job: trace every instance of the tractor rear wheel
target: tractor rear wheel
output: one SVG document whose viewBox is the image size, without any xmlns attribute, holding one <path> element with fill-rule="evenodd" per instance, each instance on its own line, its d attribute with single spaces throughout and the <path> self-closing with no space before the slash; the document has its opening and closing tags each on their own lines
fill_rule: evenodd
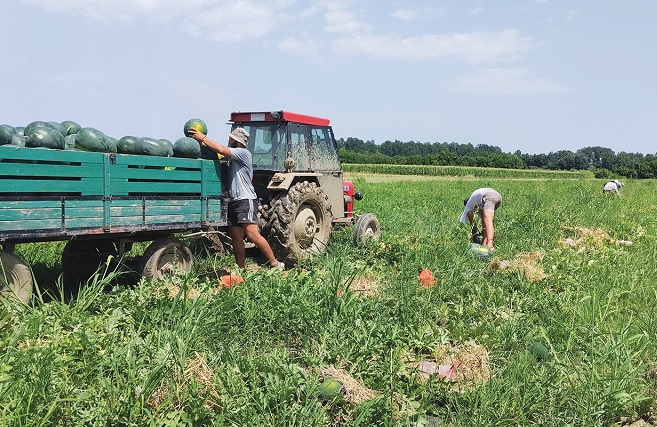
<svg viewBox="0 0 657 427">
<path fill-rule="evenodd" d="M 29 304 L 31 298 L 33 286 L 33 278 L 30 269 L 21 258 L 14 254 L 6 251 L 0 250 L 0 291 L 4 294 L 12 295 L 16 297 L 25 304 Z"/>
<path fill-rule="evenodd" d="M 272 200 L 265 234 L 277 259 L 285 262 L 286 266 L 290 267 L 294 265 L 300 260 L 325 252 L 331 236 L 333 215 L 326 193 L 315 182 L 302 181 L 294 185 L 284 194 Z"/>
</svg>

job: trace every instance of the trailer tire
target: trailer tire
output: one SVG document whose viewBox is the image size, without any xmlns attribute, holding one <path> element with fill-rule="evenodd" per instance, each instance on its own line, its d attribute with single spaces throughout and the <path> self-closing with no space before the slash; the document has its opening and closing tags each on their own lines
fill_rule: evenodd
<svg viewBox="0 0 657 427">
<path fill-rule="evenodd" d="M 374 214 L 368 213 L 358 217 L 354 226 L 354 244 L 359 245 L 363 245 L 370 241 L 377 241 L 380 237 L 380 225 L 378 220 Z"/>
<path fill-rule="evenodd" d="M 186 274 L 190 273 L 193 262 L 193 255 L 189 247 L 179 240 L 173 237 L 167 237 L 153 241 L 147 248 L 141 258 L 140 270 L 142 277 L 152 279 L 160 280 L 170 273 L 183 272 Z"/>
<path fill-rule="evenodd" d="M 63 286 L 66 296 L 75 296 L 79 290 L 80 286 L 85 284 L 92 276 L 98 272 L 101 264 L 107 261 L 108 256 L 118 254 L 113 241 L 109 239 L 100 239 L 80 240 L 75 239 L 67 241 L 62 253 L 62 264 Z"/>
<path fill-rule="evenodd" d="M 333 216 L 326 192 L 314 182 L 303 181 L 297 183 L 288 190 L 288 192 L 272 200 L 269 219 L 266 229 L 267 238 L 277 259 L 282 261 L 289 267 L 294 266 L 299 260 L 307 258 L 312 255 L 326 252 L 331 235 Z"/>
<path fill-rule="evenodd" d="M 30 303 L 33 287 L 33 277 L 30 269 L 22 259 L 16 255 L 5 251 L 0 250 L 0 291 L 4 294 L 16 296 L 19 300 L 26 304 Z"/>
</svg>

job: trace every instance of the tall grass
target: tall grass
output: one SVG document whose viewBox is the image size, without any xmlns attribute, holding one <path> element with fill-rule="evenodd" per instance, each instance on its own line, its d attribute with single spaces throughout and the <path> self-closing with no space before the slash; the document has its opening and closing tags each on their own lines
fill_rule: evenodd
<svg viewBox="0 0 657 427">
<path fill-rule="evenodd" d="M 654 181 L 629 181 L 621 198 L 603 196 L 597 180 L 471 180 L 372 182 L 354 175 L 355 186 L 366 195 L 357 209 L 376 214 L 382 226 L 381 243 L 354 248 L 350 228 L 338 228 L 327 253 L 286 273 L 266 270 L 243 272 L 244 284 L 222 289 L 212 271 L 227 267 L 232 257 L 205 258 L 188 277 L 174 276 L 163 282 L 106 288 L 113 277 L 101 275 L 70 302 L 54 299 L 23 306 L 5 298 L 0 306 L 0 424 L 21 426 L 44 425 L 225 425 L 284 426 L 293 425 L 436 425 L 467 426 L 480 425 L 609 426 L 651 419 L 656 408 L 657 276 L 657 220 L 652 216 Z M 541 254 L 539 265 L 546 277 L 532 282 L 520 270 L 490 271 L 489 264 L 468 253 L 468 228 L 458 223 L 463 198 L 480 185 L 498 188 L 504 200 L 495 215 L 497 258 L 512 261 L 522 254 Z M 483 348 L 489 375 L 472 382 L 422 378 L 409 361 L 436 360 L 447 349 Z M 338 368 L 373 394 L 359 402 L 348 395 L 322 399 L 318 389 L 328 367 Z M 597 240 L 594 233 L 573 246 L 563 243 L 580 230 L 600 230 L 609 240 Z M 437 284 L 427 289 L 418 285 L 418 271 L 430 268 Z M 549 359 L 540 361 L 528 350 L 533 342 L 543 343 L 549 351 Z M 18 248 L 29 259 L 31 248 Z M 632 241 L 632 246 L 617 244 L 616 240 Z"/>
</svg>

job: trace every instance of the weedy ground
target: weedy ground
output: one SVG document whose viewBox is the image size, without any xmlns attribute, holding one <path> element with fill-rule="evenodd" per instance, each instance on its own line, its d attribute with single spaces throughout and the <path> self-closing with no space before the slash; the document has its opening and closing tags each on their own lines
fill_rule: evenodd
<svg viewBox="0 0 657 427">
<path fill-rule="evenodd" d="M 600 180 L 415 179 L 369 180 L 366 174 L 353 179 L 365 196 L 358 206 L 359 212 L 374 212 L 382 225 L 381 241 L 362 247 L 354 247 L 350 228 L 337 228 L 327 253 L 286 272 L 255 268 L 237 272 L 244 282 L 222 287 L 219 277 L 232 262 L 231 256 L 199 256 L 191 276 L 173 276 L 164 281 L 108 287 L 114 272 L 100 272 L 71 302 L 60 299 L 55 285 L 59 272 L 60 244 L 21 245 L 16 250 L 34 266 L 40 291 L 30 307 L 4 299 L 0 305 L 0 425 L 135 426 L 221 425 L 232 426 L 410 426 L 589 426 L 654 425 L 657 393 L 657 208 L 654 201 L 656 181 L 628 181 L 621 197 L 602 196 Z M 498 189 L 504 200 L 495 215 L 496 253 L 485 261 L 468 252 L 468 227 L 458 223 L 463 198 L 483 185 Z M 327 399 L 318 387 L 329 376 L 342 384 L 340 392 Z M 532 351 L 537 342 L 547 350 L 547 355 Z"/>
</svg>

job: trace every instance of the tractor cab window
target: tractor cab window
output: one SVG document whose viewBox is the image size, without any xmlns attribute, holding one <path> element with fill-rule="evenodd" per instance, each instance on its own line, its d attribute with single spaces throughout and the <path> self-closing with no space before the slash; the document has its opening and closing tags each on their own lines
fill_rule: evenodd
<svg viewBox="0 0 657 427">
<path fill-rule="evenodd" d="M 310 156 L 312 164 L 312 168 L 317 171 L 327 170 L 334 171 L 340 169 L 340 164 L 338 156 L 337 147 L 330 128 L 326 127 L 312 127 L 310 130 L 312 142 L 309 146 L 310 152 Z"/>
<path fill-rule="evenodd" d="M 309 142 L 310 136 L 308 126 L 291 123 L 289 126 L 290 132 L 290 138 L 291 156 L 295 162 L 295 171 L 311 171 L 311 165 L 309 149 Z"/>
<path fill-rule="evenodd" d="M 252 161 L 254 168 L 260 169 L 283 170 L 283 162 L 286 156 L 286 144 L 285 127 L 280 124 L 264 124 L 262 125 L 245 125 L 244 129 L 251 134 L 246 148 L 252 153 Z"/>
</svg>

